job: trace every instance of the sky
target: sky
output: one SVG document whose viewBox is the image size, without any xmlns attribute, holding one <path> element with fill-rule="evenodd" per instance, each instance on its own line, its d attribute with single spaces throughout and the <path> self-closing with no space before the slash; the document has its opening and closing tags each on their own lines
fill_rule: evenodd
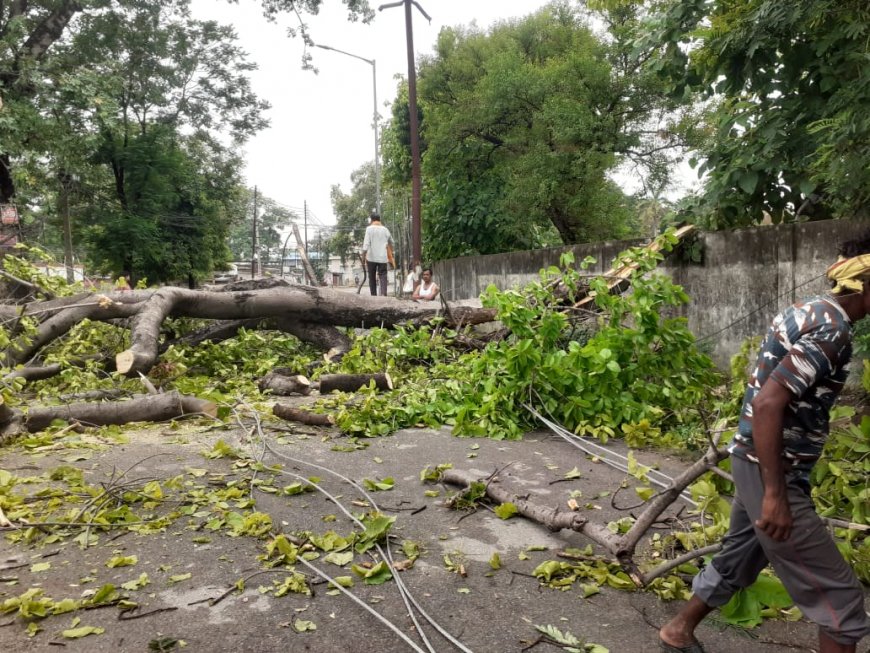
<svg viewBox="0 0 870 653">
<path fill-rule="evenodd" d="M 268 114 L 272 126 L 245 143 L 246 167 L 244 173 L 248 186 L 257 186 L 259 192 L 288 207 L 301 209 L 307 202 L 310 225 L 335 223 L 330 198 L 330 188 L 337 183 L 349 193 L 351 172 L 374 157 L 372 65 L 348 56 L 316 48 L 311 51 L 318 74 L 300 69 L 304 45 L 301 39 L 287 37 L 287 27 L 298 26 L 298 20 L 287 16 L 272 24 L 264 18 L 257 0 L 239 0 L 238 5 L 218 0 L 193 0 L 193 16 L 235 26 L 240 44 L 259 68 L 249 74 L 254 91 L 273 106 Z M 404 10 L 401 6 L 378 12 L 370 25 L 348 22 L 344 5 L 338 0 L 325 0 L 319 16 L 304 16 L 313 42 L 334 47 L 376 62 L 378 111 L 382 122 L 391 115 L 388 103 L 395 97 L 397 76 L 408 76 Z M 432 19 L 431 24 L 414 8 L 414 45 L 417 56 L 431 54 L 441 27 L 475 23 L 483 29 L 502 19 L 525 16 L 546 4 L 545 0 L 417 0 Z M 374 9 L 388 0 L 369 0 Z"/>
</svg>

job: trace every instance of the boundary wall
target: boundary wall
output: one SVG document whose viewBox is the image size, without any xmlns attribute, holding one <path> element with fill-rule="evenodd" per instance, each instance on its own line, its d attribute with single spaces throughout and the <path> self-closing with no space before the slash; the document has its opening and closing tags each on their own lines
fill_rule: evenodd
<svg viewBox="0 0 870 653">
<path fill-rule="evenodd" d="M 727 370 L 730 358 L 746 338 L 763 334 L 773 316 L 783 307 L 803 297 L 826 291 L 830 287 L 824 276 L 826 268 L 835 260 L 838 242 L 857 236 L 870 226 L 870 222 L 857 220 L 831 220 L 757 227 L 727 231 L 697 233 L 703 258 L 701 263 L 682 262 L 669 257 L 659 268 L 669 274 L 690 295 L 690 303 L 678 309 L 677 314 L 687 318 L 689 327 L 720 367 Z M 590 255 L 598 262 L 589 268 L 590 272 L 604 272 L 610 269 L 613 258 L 622 251 L 645 240 L 605 242 L 482 256 L 462 257 L 433 264 L 435 279 L 447 299 L 454 300 L 477 298 L 490 283 L 503 290 L 536 280 L 541 269 L 558 263 L 562 252 L 572 251 L 577 262 Z"/>
</svg>

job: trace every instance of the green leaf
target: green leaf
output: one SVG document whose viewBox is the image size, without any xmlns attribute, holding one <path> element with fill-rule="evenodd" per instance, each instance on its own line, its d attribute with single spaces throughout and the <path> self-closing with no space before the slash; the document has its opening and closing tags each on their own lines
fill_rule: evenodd
<svg viewBox="0 0 870 653">
<path fill-rule="evenodd" d="M 344 552 L 334 552 L 330 553 L 324 557 L 324 561 L 341 567 L 346 565 L 353 561 L 354 555 L 353 551 L 348 551 Z"/>
<path fill-rule="evenodd" d="M 365 488 L 371 491 L 383 491 L 392 490 L 394 486 L 394 481 L 393 477 L 387 477 L 377 481 L 373 481 L 369 479 L 363 479 L 363 483 Z"/>
<path fill-rule="evenodd" d="M 494 510 L 495 514 L 501 519 L 506 520 L 515 515 L 518 511 L 516 505 L 510 502 L 500 504 Z"/>
<path fill-rule="evenodd" d="M 738 181 L 739 186 L 743 192 L 749 195 L 753 194 L 758 184 L 758 173 L 750 170 L 751 171 L 745 171 L 739 174 Z"/>
<path fill-rule="evenodd" d="M 498 552 L 494 552 L 491 557 L 489 561 L 490 567 L 494 570 L 498 570 L 502 567 L 500 556 Z"/>
<path fill-rule="evenodd" d="M 363 578 L 365 584 L 370 585 L 380 585 L 393 578 L 389 567 L 385 561 L 382 561 L 368 569 L 360 565 L 353 565 L 352 570 Z"/>
<path fill-rule="evenodd" d="M 104 628 L 89 626 L 83 626 L 83 627 L 68 629 L 62 631 L 62 636 L 71 639 L 75 639 L 85 637 L 94 634 L 101 634 L 105 632 Z"/>
<path fill-rule="evenodd" d="M 294 620 L 293 627 L 295 631 L 300 633 L 314 631 L 318 628 L 314 622 L 300 619 Z"/>
<path fill-rule="evenodd" d="M 191 578 L 193 573 L 189 572 L 188 573 L 172 575 L 168 577 L 168 582 L 173 584 L 178 583 Z"/>
<path fill-rule="evenodd" d="M 130 556 L 115 556 L 111 558 L 105 563 L 106 567 L 112 568 L 137 565 L 138 559 L 137 555 L 132 555 Z"/>
</svg>

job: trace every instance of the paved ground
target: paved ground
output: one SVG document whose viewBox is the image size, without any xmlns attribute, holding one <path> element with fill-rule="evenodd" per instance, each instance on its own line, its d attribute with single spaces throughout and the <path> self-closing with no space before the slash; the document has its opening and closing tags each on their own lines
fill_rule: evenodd
<svg viewBox="0 0 870 653">
<path fill-rule="evenodd" d="M 397 517 L 393 531 L 401 538 L 419 542 L 423 552 L 413 567 L 401 576 L 423 610 L 470 650 L 479 653 L 524 652 L 536 639 L 535 625 L 552 625 L 617 653 L 657 651 L 656 627 L 679 607 L 649 594 L 608 589 L 585 600 L 578 586 L 563 592 L 541 587 L 530 571 L 565 547 L 585 547 L 589 542 L 577 533 L 552 533 L 519 517 L 504 521 L 484 509 L 465 517 L 442 506 L 446 488 L 436 497 L 427 496 L 418 476 L 424 466 L 445 463 L 484 474 L 506 466 L 512 484 L 521 485 L 542 504 L 559 505 L 575 490 L 601 509 L 590 509 L 590 517 L 604 522 L 621 516 L 599 492 L 616 490 L 623 474 L 587 459 L 560 439 L 536 432 L 521 442 L 457 439 L 445 431 L 410 430 L 367 442 L 368 447 L 348 452 L 332 450 L 348 440 L 302 428 L 292 433 L 286 424 L 269 424 L 266 429 L 270 449 L 246 442 L 241 429 L 216 429 L 203 425 L 184 425 L 180 430 L 158 427 L 129 431 L 129 442 L 92 450 L 69 447 L 81 438 L 33 452 L 13 446 L 0 451 L 0 467 L 18 476 L 35 475 L 63 464 L 80 467 L 91 484 L 106 482 L 128 468 L 127 479 L 193 479 L 191 470 L 208 470 L 198 478 L 220 488 L 235 476 L 229 459 L 206 460 L 201 453 L 221 438 L 295 474 L 322 476 L 321 484 L 352 510 L 365 510 L 350 503 L 363 498 L 351 486 L 290 458 L 331 468 L 356 480 L 395 477 L 395 489 L 373 495 L 384 511 Z M 261 569 L 264 541 L 209 532 L 191 515 L 157 535 L 103 534 L 95 545 L 83 549 L 69 541 L 32 548 L 0 540 L 0 603 L 37 585 L 55 600 L 80 597 L 83 591 L 109 583 L 119 586 L 147 572 L 151 584 L 126 594 L 141 605 L 132 620 L 120 620 L 117 606 L 54 616 L 38 622 L 43 631 L 29 638 L 20 619 L 0 617 L 0 651 L 148 651 L 150 643 L 165 637 L 185 641 L 184 651 L 284 651 L 389 653 L 415 650 L 348 597 L 328 595 L 326 585 L 316 585 L 313 597 L 293 593 L 278 598 L 257 589 L 285 576 L 265 573 L 248 581 L 244 593 L 232 593 L 214 606 L 206 601 L 221 596 L 238 580 Z M 711 623 L 698 632 L 710 653 L 812 651 L 816 633 L 808 623 L 769 622 L 749 633 Z M 287 532 L 302 530 L 351 532 L 350 522 L 321 494 L 287 496 L 256 491 L 256 506 Z M 357 582 L 351 591 L 425 649 L 414 632 L 394 582 L 372 587 Z M 78 626 L 100 626 L 106 632 L 76 640 L 62 638 L 61 631 L 72 626 L 73 615 L 82 618 Z M 427 625 L 423 628 L 435 652 L 459 651 Z M 107 568 L 109 558 L 136 554 L 136 566 Z M 446 569 L 443 555 L 464 563 L 466 578 Z M 314 632 L 297 633 L 292 626 L 299 618 L 317 625 Z M 552 484 L 575 466 L 583 473 L 580 479 Z M 334 576 L 352 573 L 321 561 L 314 562 Z M 488 563 L 494 551 L 499 553 L 504 567 L 494 572 Z M 290 476 L 278 476 L 274 484 L 278 489 L 297 480 Z M 678 469 L 682 462 L 661 458 L 663 469 Z M 31 571 L 32 563 L 52 562 L 47 571 Z M 561 650 L 541 643 L 533 651 Z M 170 576 L 189 574 L 187 579 L 171 583 Z M 323 521 L 329 515 L 339 515 L 333 524 Z"/>
</svg>

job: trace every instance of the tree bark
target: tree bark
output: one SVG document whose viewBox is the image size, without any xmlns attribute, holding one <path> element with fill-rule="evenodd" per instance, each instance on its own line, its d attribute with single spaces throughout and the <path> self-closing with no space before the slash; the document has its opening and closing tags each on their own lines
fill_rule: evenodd
<svg viewBox="0 0 870 653">
<path fill-rule="evenodd" d="M 299 422 L 303 424 L 314 426 L 330 426 L 334 425 L 334 419 L 331 415 L 319 414 L 285 405 L 281 404 L 276 404 L 273 408 L 273 414 L 282 419 Z"/>
<path fill-rule="evenodd" d="M 285 396 L 297 394 L 304 395 L 308 395 L 312 389 L 311 383 L 305 376 L 301 375 L 286 376 L 275 372 L 271 372 L 258 381 L 258 385 L 261 392 L 270 391 L 273 395 Z"/>
<path fill-rule="evenodd" d="M 512 503 L 517 507 L 518 513 L 538 523 L 555 532 L 566 529 L 581 533 L 613 552 L 617 547 L 618 536 L 610 531 L 604 526 L 590 523 L 582 514 L 572 511 L 563 511 L 556 508 L 538 505 L 525 498 L 526 493 L 520 495 L 516 491 L 506 487 L 496 477 L 486 481 L 486 495 L 500 503 Z M 460 470 L 449 469 L 442 472 L 441 481 L 468 488 L 472 483 L 485 480 Z"/>
<path fill-rule="evenodd" d="M 388 373 L 378 373 L 376 374 L 334 374 L 321 376 L 319 382 L 319 390 L 321 394 L 327 394 L 334 391 L 349 392 L 354 392 L 366 386 L 373 380 L 377 389 L 381 391 L 385 391 L 392 390 L 394 386 L 391 378 Z"/>
<path fill-rule="evenodd" d="M 389 327 L 404 322 L 422 323 L 443 314 L 440 305 L 429 306 L 387 297 L 363 297 L 327 288 L 317 288 L 306 286 L 287 286 L 252 292 L 232 292 L 218 293 L 167 287 L 157 290 L 138 306 L 132 321 L 131 347 L 116 357 L 118 371 L 127 374 L 146 372 L 155 364 L 158 353 L 158 340 L 161 323 L 169 316 L 220 319 L 245 319 L 253 317 L 273 317 L 287 320 L 294 316 L 305 317 L 301 325 L 353 326 L 365 328 L 375 326 Z M 450 307 L 450 322 L 469 325 L 492 321 L 495 317 L 495 310 L 480 308 L 476 302 L 461 302 Z M 336 337 L 336 333 L 328 328 L 329 338 Z"/>
<path fill-rule="evenodd" d="M 36 432 L 45 428 L 58 419 L 69 422 L 76 421 L 88 425 L 97 425 L 124 424 L 143 421 L 158 422 L 190 415 L 207 415 L 216 418 L 217 408 L 213 402 L 181 394 L 177 392 L 143 396 L 124 401 L 105 403 L 80 403 L 63 406 L 32 407 L 28 410 L 24 424 L 27 431 Z"/>
</svg>

